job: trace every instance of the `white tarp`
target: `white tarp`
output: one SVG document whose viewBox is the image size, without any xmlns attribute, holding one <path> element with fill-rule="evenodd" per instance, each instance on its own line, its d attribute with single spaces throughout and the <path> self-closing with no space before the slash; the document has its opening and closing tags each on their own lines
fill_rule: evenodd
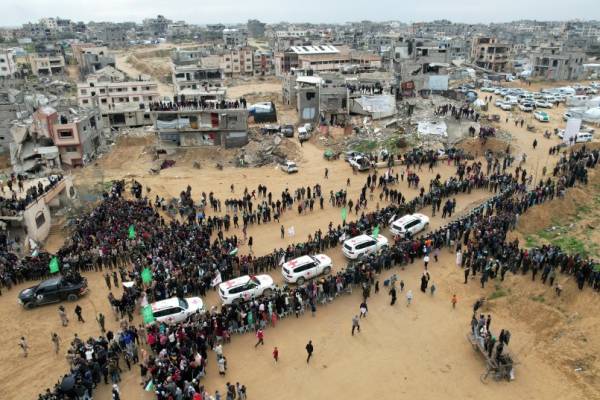
<svg viewBox="0 0 600 400">
<path fill-rule="evenodd" d="M 447 126 L 444 121 L 436 122 L 429 122 L 423 121 L 425 122 L 419 122 L 417 127 L 417 131 L 420 136 L 439 136 L 446 137 L 448 136 L 447 131 Z"/>
<path fill-rule="evenodd" d="M 572 138 L 576 137 L 580 130 L 581 126 L 581 119 L 577 118 L 568 118 L 565 130 L 563 137 L 563 142 L 567 144 L 569 144 L 571 139 Z"/>
<path fill-rule="evenodd" d="M 186 128 L 190 127 L 190 122 L 189 118 L 178 118 L 171 121 L 165 121 L 157 120 L 156 123 L 156 128 L 159 129 L 169 129 Z"/>
<path fill-rule="evenodd" d="M 596 108 L 591 108 L 584 112 L 583 117 L 582 117 L 584 121 L 592 123 L 600 123 L 600 107 L 594 107 Z"/>
<path fill-rule="evenodd" d="M 429 89 L 433 91 L 439 91 L 448 90 L 449 75 L 434 75 L 429 77 L 428 86 Z"/>
<path fill-rule="evenodd" d="M 363 115 L 368 115 L 375 119 L 380 119 L 395 115 L 396 111 L 396 102 L 393 95 L 378 95 L 376 96 L 362 96 L 359 98 L 354 100 L 355 105 L 352 111 L 356 112 Z"/>
</svg>

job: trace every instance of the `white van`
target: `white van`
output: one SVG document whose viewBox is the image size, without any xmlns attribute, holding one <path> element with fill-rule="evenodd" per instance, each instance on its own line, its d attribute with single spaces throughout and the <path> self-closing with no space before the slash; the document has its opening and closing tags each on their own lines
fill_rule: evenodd
<svg viewBox="0 0 600 400">
<path fill-rule="evenodd" d="M 518 98 L 515 96 L 507 96 L 504 98 L 504 102 L 508 104 L 515 105 L 519 104 Z"/>
<path fill-rule="evenodd" d="M 269 296 L 276 288 L 273 280 L 271 276 L 265 274 L 261 275 L 247 275 L 229 280 L 218 285 L 218 292 L 223 304 L 241 303 L 262 296 Z"/>
<path fill-rule="evenodd" d="M 388 245 L 388 239 L 382 235 L 378 235 L 377 239 L 365 234 L 363 234 L 344 241 L 342 248 L 343 254 L 350 259 L 356 259 L 362 255 L 375 252 Z"/>
<path fill-rule="evenodd" d="M 582 143 L 591 142 L 593 138 L 593 135 L 590 133 L 583 132 L 579 132 L 577 135 L 576 139 L 576 143 Z"/>
<path fill-rule="evenodd" d="M 151 306 L 154 317 L 157 322 L 161 322 L 173 324 L 185 321 L 190 316 L 195 313 L 203 310 L 203 302 L 201 298 L 197 297 L 183 298 L 174 297 L 169 299 L 159 301 L 150 304 Z"/>
<path fill-rule="evenodd" d="M 331 270 L 332 263 L 331 258 L 323 254 L 318 254 L 314 256 L 307 255 L 288 261 L 282 265 L 282 274 L 285 281 L 289 283 L 295 283 L 302 285 L 307 279 L 311 279 L 322 274 L 328 274 Z"/>
</svg>

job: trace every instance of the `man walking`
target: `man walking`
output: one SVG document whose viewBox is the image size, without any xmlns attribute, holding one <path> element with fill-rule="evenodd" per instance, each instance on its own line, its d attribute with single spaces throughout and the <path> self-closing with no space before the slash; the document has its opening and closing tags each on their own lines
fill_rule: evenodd
<svg viewBox="0 0 600 400">
<path fill-rule="evenodd" d="M 57 333 L 52 333 L 51 337 L 51 341 L 52 341 L 55 353 L 56 354 L 58 354 L 60 346 L 60 338 Z"/>
<path fill-rule="evenodd" d="M 451 300 L 452 306 L 452 308 L 455 309 L 457 302 L 457 295 L 455 294 L 454 293 Z"/>
<path fill-rule="evenodd" d="M 357 332 L 360 332 L 359 318 L 358 315 L 355 315 L 352 319 L 352 336 L 354 336 L 355 329 L 359 331 Z"/>
<path fill-rule="evenodd" d="M 309 341 L 305 348 L 306 348 L 307 354 L 308 354 L 306 362 L 307 362 L 308 365 L 310 359 L 312 356 L 314 348 L 313 347 L 312 342 L 310 339 Z"/>
<path fill-rule="evenodd" d="M 100 326 L 101 332 L 104 333 L 105 333 L 105 316 L 101 313 L 99 313 L 96 319 Z"/>
<path fill-rule="evenodd" d="M 260 343 L 260 345 L 264 345 L 264 332 L 262 329 L 258 329 L 256 333 L 256 336 L 258 340 L 256 344 L 255 345 L 255 349 Z"/>
<path fill-rule="evenodd" d="M 407 295 L 406 293 L 407 303 L 407 307 L 410 306 L 411 302 L 412 302 L 413 296 L 412 290 L 408 290 Z"/>
<path fill-rule="evenodd" d="M 276 364 L 278 362 L 279 352 L 277 347 L 274 347 L 273 352 L 273 357 Z"/>
<path fill-rule="evenodd" d="M 67 326 L 69 321 L 66 314 L 64 306 L 60 305 L 58 309 L 59 317 L 61 321 L 62 326 L 65 327 Z"/>
<path fill-rule="evenodd" d="M 393 285 L 389 293 L 391 297 L 391 301 L 390 305 L 393 306 L 395 304 L 396 300 L 396 289 Z"/>
<path fill-rule="evenodd" d="M 20 339 L 19 343 L 19 347 L 21 348 L 23 352 L 23 356 L 26 358 L 28 355 L 28 351 L 29 347 L 25 337 L 22 336 Z"/>
<path fill-rule="evenodd" d="M 85 322 L 82 316 L 82 309 L 79 304 L 77 304 L 74 311 L 77 316 L 79 322 L 85 323 Z"/>
</svg>

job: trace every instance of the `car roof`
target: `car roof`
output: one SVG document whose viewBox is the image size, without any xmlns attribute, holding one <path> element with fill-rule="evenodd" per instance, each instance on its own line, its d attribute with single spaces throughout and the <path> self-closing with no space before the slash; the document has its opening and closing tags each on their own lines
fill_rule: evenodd
<svg viewBox="0 0 600 400">
<path fill-rule="evenodd" d="M 243 276 L 226 281 L 220 284 L 219 287 L 222 287 L 226 289 L 230 289 L 234 287 L 240 286 L 246 283 L 250 280 L 250 276 L 246 275 L 244 276 Z"/>
<path fill-rule="evenodd" d="M 352 238 L 345 241 L 345 243 L 348 243 L 352 245 L 358 245 L 358 244 L 366 242 L 368 240 L 375 240 L 374 238 L 368 235 L 363 234 Z"/>
<path fill-rule="evenodd" d="M 163 300 L 161 300 L 151 304 L 152 309 L 153 311 L 157 311 L 176 306 L 179 306 L 179 298 L 175 297 L 172 298 Z"/>
<path fill-rule="evenodd" d="M 39 287 L 43 287 L 54 286 L 58 284 L 62 279 L 62 276 L 56 276 L 58 277 L 54 277 L 41 282 L 39 285 Z"/>
</svg>

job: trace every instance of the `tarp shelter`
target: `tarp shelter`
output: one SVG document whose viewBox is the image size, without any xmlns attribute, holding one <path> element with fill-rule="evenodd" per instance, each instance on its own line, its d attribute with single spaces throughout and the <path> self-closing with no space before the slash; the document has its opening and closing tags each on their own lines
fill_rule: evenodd
<svg viewBox="0 0 600 400">
<path fill-rule="evenodd" d="M 581 127 L 581 119 L 575 118 L 568 118 L 566 126 L 565 131 L 563 135 L 563 142 L 567 144 L 569 144 L 571 139 L 572 138 L 576 137 Z"/>
<path fill-rule="evenodd" d="M 277 113 L 275 105 L 273 102 L 261 102 L 249 106 L 248 109 L 249 115 L 253 116 L 255 122 L 260 123 L 277 122 Z"/>
<path fill-rule="evenodd" d="M 436 122 L 430 122 L 424 121 L 418 123 L 417 130 L 419 136 L 429 136 L 446 137 L 448 136 L 447 131 L 447 126 L 444 121 Z"/>
<path fill-rule="evenodd" d="M 362 115 L 367 115 L 374 119 L 380 119 L 395 115 L 396 111 L 396 102 L 393 95 L 379 95 L 377 96 L 362 96 L 354 100 L 352 104 L 352 112 Z"/>
</svg>

